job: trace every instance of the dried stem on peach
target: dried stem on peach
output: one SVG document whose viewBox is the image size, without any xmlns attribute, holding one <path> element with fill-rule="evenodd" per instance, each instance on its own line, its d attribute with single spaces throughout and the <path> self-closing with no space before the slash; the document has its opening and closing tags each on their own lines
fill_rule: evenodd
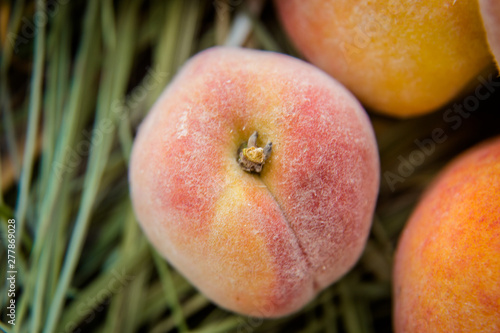
<svg viewBox="0 0 500 333">
<path fill-rule="evenodd" d="M 250 137 L 248 141 L 247 148 L 242 149 L 239 154 L 238 162 L 244 171 L 260 173 L 264 164 L 269 157 L 271 153 L 272 147 L 272 142 L 268 142 L 264 148 L 257 147 L 256 143 L 258 134 L 256 130 Z"/>
</svg>

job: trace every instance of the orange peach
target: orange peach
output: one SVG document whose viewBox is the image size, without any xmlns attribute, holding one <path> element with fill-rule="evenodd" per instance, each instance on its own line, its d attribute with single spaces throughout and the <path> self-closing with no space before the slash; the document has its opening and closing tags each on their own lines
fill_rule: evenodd
<svg viewBox="0 0 500 333">
<path fill-rule="evenodd" d="M 443 332 L 500 332 L 500 137 L 469 150 L 453 162 L 443 171 L 425 194 L 412 215 L 400 239 L 395 259 L 394 278 L 394 323 L 396 332 L 438 333 Z"/>
<path fill-rule="evenodd" d="M 486 31 L 488 43 L 492 52 L 496 58 L 497 67 L 499 66 L 500 56 L 500 1 L 496 0 L 479 0 L 479 4 L 484 26 Z"/>
<path fill-rule="evenodd" d="M 427 113 L 441 107 L 455 97 L 479 72 L 492 64 L 478 7 L 477 0 L 424 0 L 420 1 L 384 0 L 308 0 L 274 0 L 282 22 L 292 41 L 307 59 L 330 74 L 346 86 L 368 107 L 383 114 L 399 117 L 407 117 Z"/>
<path fill-rule="evenodd" d="M 346 273 L 355 263 L 363 250 L 370 227 L 379 184 L 379 162 L 374 134 L 366 113 L 352 95 L 340 84 L 311 65 L 288 56 L 275 53 L 234 48 L 214 48 L 201 53 L 188 62 L 158 100 L 141 126 L 133 147 L 130 169 L 131 194 L 135 213 L 147 237 L 161 254 L 203 293 L 220 306 L 239 313 L 262 317 L 278 317 L 299 310 L 321 290 Z M 242 158 L 250 158 L 254 166 L 250 166 Z"/>
</svg>

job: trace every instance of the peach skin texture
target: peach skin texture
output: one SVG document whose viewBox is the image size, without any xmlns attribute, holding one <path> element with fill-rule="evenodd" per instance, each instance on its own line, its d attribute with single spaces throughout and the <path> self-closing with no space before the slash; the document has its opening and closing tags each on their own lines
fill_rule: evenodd
<svg viewBox="0 0 500 333">
<path fill-rule="evenodd" d="M 468 151 L 453 162 L 442 172 L 423 198 L 412 215 L 400 239 L 395 258 L 394 279 L 394 317 L 395 331 L 399 333 L 408 332 L 447 332 L 500 332 L 500 136 Z"/>
<path fill-rule="evenodd" d="M 482 17 L 487 36 L 488 43 L 493 54 L 494 54 L 497 66 L 499 69 L 500 53 L 500 1 L 496 0 L 479 0 L 479 4 Z"/>
<path fill-rule="evenodd" d="M 275 317 L 289 314 L 300 309 L 320 291 L 347 272 L 355 263 L 363 250 L 370 227 L 379 184 L 379 161 L 373 130 L 366 114 L 354 97 L 341 85 L 313 66 L 288 56 L 269 52 L 231 48 L 213 48 L 201 53 L 188 62 L 160 97 L 142 124 L 133 147 L 129 176 L 134 210 L 145 233 L 157 250 L 195 286 L 215 303 L 229 310 L 258 317 Z M 260 175 L 244 172 L 237 161 L 237 151 L 255 130 L 259 132 L 258 147 L 272 141 L 272 152 Z"/>
<path fill-rule="evenodd" d="M 492 64 L 493 60 L 489 52 L 478 7 L 477 0 L 369 0 L 275 0 L 276 7 L 285 29 L 296 46 L 309 61 L 324 70 L 342 83 L 351 91 L 369 108 L 380 113 L 401 118 L 423 114 L 437 109 L 456 97 L 479 72 Z"/>
</svg>

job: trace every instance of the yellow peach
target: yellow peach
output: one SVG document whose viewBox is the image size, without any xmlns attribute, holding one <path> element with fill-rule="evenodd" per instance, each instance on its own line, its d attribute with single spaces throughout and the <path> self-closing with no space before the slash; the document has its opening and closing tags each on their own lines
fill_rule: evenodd
<svg viewBox="0 0 500 333">
<path fill-rule="evenodd" d="M 434 183 L 424 195 L 410 219 L 400 239 L 395 259 L 394 278 L 394 324 L 396 332 L 438 333 L 443 332 L 500 332 L 500 137 L 469 150 L 453 162 L 439 175 Z"/>
<path fill-rule="evenodd" d="M 424 0 L 420 1 L 384 0 L 275 0 L 276 7 L 285 28 L 293 42 L 306 58 L 341 82 L 357 96 L 367 107 L 384 114 L 399 117 L 407 117 L 428 113 L 444 105 L 456 96 L 479 72 L 492 64 L 478 7 L 477 0 Z"/>
</svg>

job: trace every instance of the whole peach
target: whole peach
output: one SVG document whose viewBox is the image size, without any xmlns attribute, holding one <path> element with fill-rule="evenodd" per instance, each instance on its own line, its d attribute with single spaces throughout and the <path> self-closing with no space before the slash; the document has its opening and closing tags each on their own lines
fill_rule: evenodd
<svg viewBox="0 0 500 333">
<path fill-rule="evenodd" d="M 158 100 L 141 126 L 133 147 L 129 176 L 134 210 L 145 233 L 157 250 L 204 294 L 224 308 L 241 313 L 261 317 L 282 316 L 298 310 L 321 290 L 346 273 L 355 263 L 363 250 L 370 227 L 379 184 L 379 163 L 374 135 L 367 115 L 352 95 L 338 83 L 311 65 L 288 56 L 269 52 L 231 48 L 213 48 L 198 55 L 188 62 Z M 247 142 L 254 132 L 258 132 L 256 151 L 272 141 L 272 148 L 259 173 L 245 171 L 240 161 Z"/>
<path fill-rule="evenodd" d="M 354 93 L 367 107 L 384 114 L 399 117 L 407 117 L 427 113 L 441 107 L 453 98 L 481 71 L 492 64 L 478 7 L 477 0 L 373 0 L 275 0 L 278 13 L 290 38 L 307 59 L 333 76 Z"/>
<path fill-rule="evenodd" d="M 486 31 L 488 43 L 492 52 L 496 58 L 497 67 L 499 66 L 500 56 L 500 1 L 496 0 L 479 0 L 480 9 L 483 20 L 483 23 Z"/>
<path fill-rule="evenodd" d="M 396 332 L 447 332 L 500 332 L 500 137 L 469 150 L 453 162 L 439 175 L 434 183 L 424 195 L 410 219 L 400 239 L 395 259 L 394 278 L 394 322 Z"/>
</svg>

